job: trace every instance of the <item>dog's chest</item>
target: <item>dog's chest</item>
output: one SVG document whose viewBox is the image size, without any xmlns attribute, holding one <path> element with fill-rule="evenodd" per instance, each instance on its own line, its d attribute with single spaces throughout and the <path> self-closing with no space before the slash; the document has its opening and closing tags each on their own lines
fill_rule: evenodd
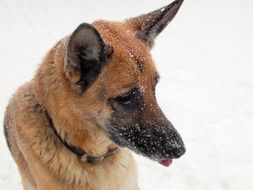
<svg viewBox="0 0 253 190">
<path fill-rule="evenodd" d="M 95 174 L 89 177 L 89 182 L 94 189 L 89 189 L 92 190 L 134 190 L 138 189 L 137 178 L 137 173 L 136 169 L 135 162 L 131 154 L 127 151 L 123 151 L 119 157 L 119 158 L 113 161 L 116 161 L 111 164 L 113 165 L 107 165 L 103 167 L 97 169 Z"/>
</svg>

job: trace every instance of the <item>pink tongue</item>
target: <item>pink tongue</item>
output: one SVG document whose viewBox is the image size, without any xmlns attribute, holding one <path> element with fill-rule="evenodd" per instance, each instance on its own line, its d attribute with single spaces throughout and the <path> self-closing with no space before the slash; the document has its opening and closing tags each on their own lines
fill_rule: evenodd
<svg viewBox="0 0 253 190">
<path fill-rule="evenodd" d="M 169 160 L 164 160 L 160 162 L 159 163 L 166 167 L 168 167 L 172 164 L 172 160 L 168 159 Z"/>
</svg>

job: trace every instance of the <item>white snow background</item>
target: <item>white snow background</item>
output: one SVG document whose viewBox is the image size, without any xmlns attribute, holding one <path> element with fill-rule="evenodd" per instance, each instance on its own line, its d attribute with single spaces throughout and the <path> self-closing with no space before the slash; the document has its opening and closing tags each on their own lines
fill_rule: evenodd
<svg viewBox="0 0 253 190">
<path fill-rule="evenodd" d="M 253 184 L 253 0 L 185 0 L 178 14 L 172 22 L 157 39 L 152 54 L 161 76 L 161 80 L 157 87 L 157 95 L 158 101 L 165 113 L 183 137 L 187 150 L 186 154 L 168 168 L 142 157 L 135 156 L 139 169 L 139 183 L 143 190 L 240 190 L 253 190 Z M 31 79 L 38 65 L 47 51 L 60 39 L 70 33 L 82 22 L 91 22 L 97 19 L 120 20 L 148 12 L 169 4 L 172 1 L 164 0 L 137 0 L 119 1 L 115 0 L 97 1 L 77 0 L 73 1 L 63 0 L 36 0 L 0 0 L 0 117 L 1 123 L 7 102 L 18 86 Z M 18 172 L 7 148 L 1 126 L 0 141 L 0 190 L 13 190 L 22 189 Z"/>
</svg>

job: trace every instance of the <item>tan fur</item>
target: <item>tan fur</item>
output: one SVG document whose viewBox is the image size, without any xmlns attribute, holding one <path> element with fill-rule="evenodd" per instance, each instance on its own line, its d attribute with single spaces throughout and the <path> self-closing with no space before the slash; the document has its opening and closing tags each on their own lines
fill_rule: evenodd
<svg viewBox="0 0 253 190">
<path fill-rule="evenodd" d="M 155 75 L 156 71 L 149 53 L 149 48 L 133 36 L 131 25 L 120 23 L 113 23 L 102 21 L 98 21 L 93 24 L 100 33 L 105 42 L 113 46 L 115 50 L 113 58 L 102 71 L 102 72 L 91 88 L 87 89 L 83 98 L 79 98 L 73 87 L 69 82 L 64 72 L 64 66 L 65 38 L 57 43 L 49 52 L 40 66 L 37 73 L 32 81 L 21 87 L 15 94 L 11 100 L 6 112 L 5 122 L 8 127 L 13 156 L 18 165 L 22 178 L 24 189 L 36 189 L 40 190 L 47 189 L 59 190 L 66 189 L 109 190 L 133 190 L 138 189 L 135 163 L 129 150 L 121 148 L 112 156 L 104 160 L 100 163 L 93 165 L 79 161 L 76 156 L 64 147 L 55 136 L 53 132 L 48 126 L 47 119 L 44 113 L 45 107 L 52 117 L 56 128 L 61 136 L 68 134 L 66 137 L 70 142 L 84 149 L 90 155 L 98 156 L 106 153 L 109 147 L 117 146 L 105 136 L 102 129 L 97 127 L 103 125 L 104 119 L 110 112 L 104 101 L 105 97 L 115 97 L 134 84 L 138 83 L 142 86 L 152 86 L 143 83 L 151 83 L 150 78 Z M 143 67 L 144 73 L 139 73 L 138 64 Z M 76 108 L 83 105 L 83 113 Z M 137 64 L 134 57 L 142 62 Z M 96 121 L 96 127 L 92 121 Z M 121 72 L 122 69 L 127 72 Z M 119 75 L 116 73 L 123 73 Z"/>
<path fill-rule="evenodd" d="M 184 0 L 177 0 L 166 7 L 144 15 L 122 22 L 95 21 L 92 27 L 88 24 L 82 26 L 86 28 L 86 33 L 79 32 L 84 35 L 76 39 L 72 38 L 76 33 L 61 40 L 48 52 L 33 79 L 18 89 L 7 106 L 4 122 L 7 141 L 10 146 L 11 153 L 17 164 L 25 190 L 132 190 L 138 190 L 137 173 L 134 160 L 129 149 L 119 147 L 110 139 L 106 130 L 108 119 L 115 113 L 120 114 L 121 112 L 113 111 L 108 102 L 111 99 L 115 100 L 123 94 L 136 87 L 142 92 L 143 105 L 140 112 L 142 117 L 140 121 L 149 120 L 144 127 L 155 127 L 159 126 L 167 127 L 167 134 L 173 134 L 174 142 L 177 142 L 177 155 L 173 144 L 173 156 L 169 157 L 160 153 L 156 156 L 162 159 L 177 158 L 185 152 L 183 142 L 170 123 L 159 108 L 154 95 L 155 80 L 157 73 L 150 52 L 154 39 L 174 17 Z M 83 49 L 94 46 L 99 46 L 108 57 L 110 48 L 114 48 L 113 56 L 105 62 L 101 70 L 95 78 L 91 78 L 91 85 L 86 88 L 84 93 L 77 83 L 81 78 L 81 66 L 75 67 L 78 62 L 75 58 L 80 61 L 83 52 L 75 51 L 77 46 Z M 89 156 L 98 157 L 106 154 L 111 149 L 118 148 L 115 153 L 99 162 L 91 164 L 83 161 L 66 146 L 62 140 L 84 150 Z M 94 59 L 90 59 L 87 65 L 81 65 L 90 67 L 94 60 L 100 60 L 105 54 L 101 54 Z M 92 56 L 102 52 L 97 48 L 86 52 L 91 52 Z M 89 38 L 96 39 L 85 46 Z M 161 132 L 165 135 L 165 130 L 158 128 Z M 167 149 L 168 156 L 172 149 Z M 98 31 L 99 35 L 95 35 L 94 31 Z M 87 29 L 89 25 L 93 31 Z M 72 56 L 68 56 L 69 49 Z M 150 143 L 145 148 L 149 149 Z M 152 159 L 152 155 L 147 156 Z"/>
</svg>

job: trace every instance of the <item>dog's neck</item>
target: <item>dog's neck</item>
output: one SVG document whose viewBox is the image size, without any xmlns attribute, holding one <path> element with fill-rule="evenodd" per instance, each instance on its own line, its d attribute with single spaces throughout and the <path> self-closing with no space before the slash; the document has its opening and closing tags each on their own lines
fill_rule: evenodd
<svg viewBox="0 0 253 190">
<path fill-rule="evenodd" d="M 102 161 L 107 158 L 111 156 L 117 151 L 118 147 L 110 148 L 108 148 L 108 151 L 104 154 L 100 156 L 93 156 L 89 155 L 86 151 L 81 148 L 78 147 L 68 142 L 59 135 L 56 128 L 55 127 L 52 119 L 48 113 L 46 109 L 45 111 L 45 114 L 47 119 L 49 123 L 49 126 L 53 131 L 55 135 L 61 143 L 67 149 L 78 157 L 82 162 L 86 162 L 91 164 L 95 164 Z"/>
</svg>

